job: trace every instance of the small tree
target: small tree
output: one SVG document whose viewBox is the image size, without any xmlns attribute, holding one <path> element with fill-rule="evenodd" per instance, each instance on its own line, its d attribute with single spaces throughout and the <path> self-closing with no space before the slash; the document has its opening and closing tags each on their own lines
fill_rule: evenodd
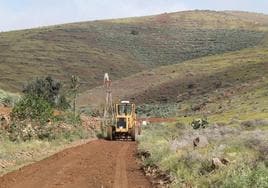
<svg viewBox="0 0 268 188">
<path fill-rule="evenodd" d="M 69 107 L 69 105 L 65 97 L 61 91 L 62 91 L 62 84 L 58 81 L 54 80 L 52 77 L 48 76 L 44 78 L 38 78 L 35 80 L 29 83 L 24 87 L 23 92 L 24 94 L 36 97 L 36 98 L 40 98 L 46 101 L 53 107 L 59 108 L 61 109 L 65 109 Z"/>
<path fill-rule="evenodd" d="M 80 86 L 80 80 L 78 76 L 72 75 L 71 80 L 70 89 L 73 100 L 73 111 L 75 117 L 76 115 L 76 100 L 77 96 Z"/>
<path fill-rule="evenodd" d="M 37 120 L 40 122 L 44 122 L 48 120 L 52 117 L 53 112 L 53 108 L 66 109 L 70 106 L 65 97 L 62 91 L 62 84 L 58 81 L 54 80 L 50 76 L 43 78 L 38 78 L 29 83 L 24 87 L 23 92 L 25 94 L 15 105 L 12 112 L 12 116 L 14 119 L 21 120 L 30 119 Z"/>
</svg>

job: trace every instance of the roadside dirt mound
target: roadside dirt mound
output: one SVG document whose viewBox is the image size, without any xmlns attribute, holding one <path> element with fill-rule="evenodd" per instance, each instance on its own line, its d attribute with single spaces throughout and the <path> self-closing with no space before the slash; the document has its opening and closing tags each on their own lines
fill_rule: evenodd
<svg viewBox="0 0 268 188">
<path fill-rule="evenodd" d="M 20 188 L 24 187 L 31 188 L 52 188 L 59 187 L 70 188 L 74 187 L 85 188 L 91 187 L 93 188 L 97 187 L 110 188 L 146 188 L 152 187 L 149 181 L 148 181 L 136 160 L 136 143 L 132 142 L 110 142 L 101 140 L 97 140 L 74 148 L 67 149 L 48 158 L 41 161 L 22 168 L 17 171 L 8 174 L 0 178 L 0 188 Z"/>
<path fill-rule="evenodd" d="M 12 109 L 7 107 L 1 107 L 0 105 L 0 114 L 9 115 Z"/>
<path fill-rule="evenodd" d="M 5 130 L 10 123 L 10 118 L 11 108 L 5 107 L 0 107 L 0 129 L 3 129 L 4 128 Z"/>
<path fill-rule="evenodd" d="M 83 127 L 89 130 L 96 130 L 94 131 L 98 130 L 97 131 L 101 129 L 101 119 L 96 117 L 90 117 L 85 115 L 81 115 L 82 125 Z"/>
</svg>

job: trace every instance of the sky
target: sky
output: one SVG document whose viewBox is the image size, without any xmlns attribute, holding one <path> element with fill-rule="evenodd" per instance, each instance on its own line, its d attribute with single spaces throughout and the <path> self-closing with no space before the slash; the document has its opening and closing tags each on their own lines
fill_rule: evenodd
<svg viewBox="0 0 268 188">
<path fill-rule="evenodd" d="M 168 12 L 172 12 L 197 9 L 224 10 L 239 10 L 263 13 L 268 14 L 268 0 L 0 0 L 0 31 L 6 31 L 30 28 L 66 23 L 84 21 L 104 19 L 150 15 Z"/>
</svg>

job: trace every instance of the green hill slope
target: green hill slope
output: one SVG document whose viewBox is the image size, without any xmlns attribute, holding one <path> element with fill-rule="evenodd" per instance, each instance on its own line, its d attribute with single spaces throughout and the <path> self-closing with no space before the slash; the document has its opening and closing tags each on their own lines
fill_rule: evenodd
<svg viewBox="0 0 268 188">
<path fill-rule="evenodd" d="M 257 23 L 251 20 L 246 20 L 234 15 L 228 14 L 224 12 L 204 11 L 187 11 L 182 12 L 137 18 L 98 21 L 78 23 L 55 26 L 28 30 L 0 33 L 0 88 L 12 91 L 18 91 L 26 81 L 37 76 L 50 75 L 65 81 L 73 74 L 79 75 L 84 83 L 82 87 L 82 91 L 94 87 L 101 84 L 104 72 L 109 72 L 114 80 L 126 77 L 141 71 L 146 70 L 160 66 L 179 63 L 188 60 L 209 55 L 218 54 L 250 47 L 257 45 L 263 39 L 265 32 L 265 26 L 261 23 Z"/>
<path fill-rule="evenodd" d="M 268 98 L 268 45 L 268 38 L 263 40 L 259 47 L 250 48 L 239 51 L 195 59 L 174 65 L 165 66 L 154 69 L 150 71 L 145 71 L 117 81 L 113 83 L 113 95 L 115 100 L 127 98 L 133 100 L 138 104 L 151 104 L 154 106 L 176 105 L 176 113 L 183 115 L 191 115 L 201 113 L 218 114 L 229 112 L 232 114 L 257 114 L 261 116 L 267 114 Z M 80 95 L 79 102 L 81 106 L 85 105 L 102 104 L 104 97 L 104 91 L 102 87 L 97 87 Z"/>
</svg>

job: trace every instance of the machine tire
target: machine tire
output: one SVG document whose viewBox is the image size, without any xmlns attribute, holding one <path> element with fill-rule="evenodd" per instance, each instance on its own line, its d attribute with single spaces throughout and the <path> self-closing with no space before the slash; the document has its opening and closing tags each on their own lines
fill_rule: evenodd
<svg viewBox="0 0 268 188">
<path fill-rule="evenodd" d="M 139 131 L 137 126 L 133 128 L 132 127 L 131 134 L 131 139 L 134 141 L 136 141 Z"/>
<path fill-rule="evenodd" d="M 113 127 L 111 126 L 109 126 L 107 132 L 107 139 L 109 140 L 113 140 Z"/>
<path fill-rule="evenodd" d="M 135 128 L 132 128 L 131 133 L 131 137 L 132 141 L 135 141 L 136 140 L 135 133 Z"/>
</svg>

